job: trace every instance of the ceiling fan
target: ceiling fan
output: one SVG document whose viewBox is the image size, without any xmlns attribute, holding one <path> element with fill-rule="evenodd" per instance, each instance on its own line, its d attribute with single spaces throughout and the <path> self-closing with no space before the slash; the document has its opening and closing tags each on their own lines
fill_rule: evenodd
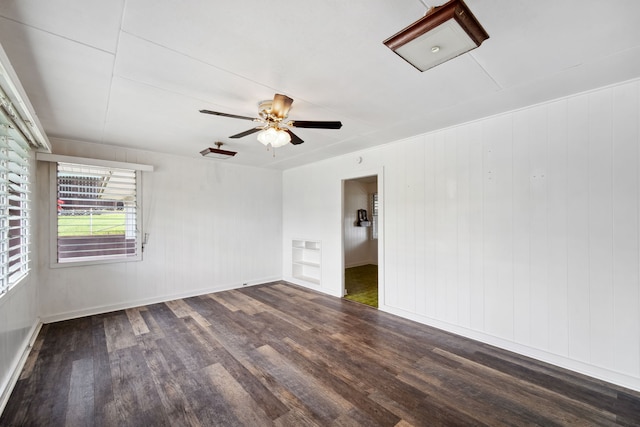
<svg viewBox="0 0 640 427">
<path fill-rule="evenodd" d="M 339 121 L 306 121 L 294 120 L 286 121 L 293 99 L 285 95 L 279 94 L 275 94 L 273 100 L 269 100 L 263 101 L 258 104 L 258 117 L 256 118 L 213 111 L 204 109 L 199 111 L 202 113 L 239 119 L 248 120 L 260 123 L 260 125 L 246 131 L 230 136 L 230 138 L 237 139 L 259 132 L 258 136 L 258 140 L 266 146 L 270 145 L 275 148 L 283 146 L 290 142 L 295 145 L 305 142 L 292 132 L 288 127 L 324 129 L 340 129 L 343 124 Z"/>
</svg>

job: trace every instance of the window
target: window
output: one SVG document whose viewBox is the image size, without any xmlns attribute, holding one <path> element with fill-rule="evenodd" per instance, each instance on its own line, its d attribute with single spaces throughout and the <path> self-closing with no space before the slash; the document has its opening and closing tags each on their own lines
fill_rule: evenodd
<svg viewBox="0 0 640 427">
<path fill-rule="evenodd" d="M 4 293 L 22 278 L 26 276 L 29 270 L 29 244 L 30 222 L 29 213 L 30 203 L 29 199 L 30 147 L 24 142 L 5 137 L 0 137 L 0 293 Z"/>
<path fill-rule="evenodd" d="M 378 239 L 378 193 L 371 193 L 371 213 L 372 211 L 371 238 L 373 240 Z"/>
<path fill-rule="evenodd" d="M 57 264 L 84 262 L 123 261 L 141 259 L 141 252 L 138 211 L 139 193 L 139 172 L 133 169 L 62 162 L 57 162 L 55 182 L 57 199 L 56 204 L 57 213 L 56 218 Z"/>
</svg>

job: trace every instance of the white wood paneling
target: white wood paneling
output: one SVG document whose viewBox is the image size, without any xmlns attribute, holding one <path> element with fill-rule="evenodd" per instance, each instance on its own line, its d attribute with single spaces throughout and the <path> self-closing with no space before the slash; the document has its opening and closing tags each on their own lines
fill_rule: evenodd
<svg viewBox="0 0 640 427">
<path fill-rule="evenodd" d="M 612 90 L 593 92 L 588 97 L 588 157 L 589 261 L 589 288 L 590 298 L 589 317 L 590 331 L 589 330 L 591 362 L 601 366 L 611 366 L 613 361 L 613 344 L 611 331 L 613 326 L 613 295 L 612 291 L 613 267 L 613 225 L 612 204 L 613 200 L 612 173 Z"/>
<path fill-rule="evenodd" d="M 518 217 L 512 214 L 512 198 L 523 193 L 516 192 L 512 196 L 513 169 L 517 169 L 518 153 L 512 145 L 512 120 L 508 115 L 485 121 L 482 140 L 483 152 L 483 174 L 475 179 L 483 180 L 483 253 L 484 295 L 483 293 L 485 328 L 488 333 L 506 339 L 513 339 L 514 331 L 518 324 L 514 319 L 514 310 L 524 309 L 518 303 L 519 289 L 527 289 L 528 282 L 526 277 L 517 278 L 516 274 L 520 272 L 522 264 L 518 262 L 520 243 L 526 240 L 526 234 L 517 221 Z"/>
<path fill-rule="evenodd" d="M 143 174 L 142 210 L 144 231 L 149 237 L 141 262 L 119 263 L 81 267 L 67 266 L 55 270 L 42 263 L 43 277 L 40 289 L 41 313 L 44 320 L 54 320 L 186 296 L 270 281 L 282 277 L 282 192 L 280 172 L 242 166 L 201 158 L 189 158 L 53 139 L 54 153 L 61 154 L 151 164 L 155 166 L 154 172 Z M 44 208 L 39 214 L 38 221 L 43 226 L 38 245 L 41 259 L 49 259 L 48 248 L 49 231 L 48 227 L 50 211 Z M 39 193 L 49 194 L 47 164 L 40 163 L 38 175 Z"/>
<path fill-rule="evenodd" d="M 475 213 L 471 210 L 470 197 L 470 187 L 471 167 L 469 146 L 470 142 L 469 127 L 458 129 L 457 148 L 456 156 L 457 160 L 456 176 L 457 186 L 457 196 L 456 200 L 457 210 L 457 229 L 458 291 L 457 306 L 458 324 L 468 328 L 471 324 L 470 312 L 471 302 L 471 278 L 470 265 L 471 243 L 470 235 L 471 223 L 474 219 Z"/>
<path fill-rule="evenodd" d="M 548 205 L 547 201 L 548 181 L 548 162 L 547 155 L 548 141 L 548 118 L 547 105 L 528 109 L 529 115 L 526 128 L 528 139 L 527 144 L 530 148 L 529 154 L 530 210 L 530 283 L 530 340 L 528 344 L 536 348 L 548 350 L 548 333 L 549 327 L 548 310 L 549 304 L 548 281 L 548 230 L 547 219 Z"/>
<path fill-rule="evenodd" d="M 291 199 L 303 188 L 327 202 L 334 196 L 321 190 L 361 167 L 385 168 L 385 243 L 383 247 L 386 293 L 381 309 L 479 339 L 640 390 L 640 82 L 632 81 L 401 141 L 358 153 L 364 160 L 361 166 L 348 161 L 345 156 L 284 172 L 284 200 Z M 303 222 L 289 223 L 287 215 L 312 216 L 306 208 L 284 202 L 284 236 L 302 232 Z M 338 223 L 318 231 L 322 240 L 340 232 Z M 323 280 L 340 280 L 325 274 Z M 330 217 L 330 207 L 320 207 Z"/>
<path fill-rule="evenodd" d="M 397 161 L 401 158 L 398 150 L 389 153 L 390 159 L 387 178 L 384 183 L 385 187 L 385 203 L 384 208 L 385 214 L 385 240 L 387 244 L 393 247 L 397 247 L 399 251 L 385 251 L 385 291 L 384 298 L 385 304 L 392 306 L 398 306 L 400 298 L 398 270 L 402 259 L 403 253 L 406 249 L 405 245 L 400 246 L 400 225 L 399 221 L 402 217 L 400 211 L 401 210 L 404 191 L 403 184 L 402 163 Z"/>
<path fill-rule="evenodd" d="M 28 277 L 0 298 L 0 413 L 4 407 L 10 392 L 20 374 L 20 370 L 28 354 L 30 341 L 37 332 L 39 321 L 37 314 L 37 283 L 32 272 Z"/>
<path fill-rule="evenodd" d="M 530 344 L 531 330 L 531 262 L 532 187 L 531 153 L 533 138 L 530 134 L 529 123 L 531 119 L 531 109 L 514 113 L 511 131 L 513 132 L 513 177 L 514 182 L 513 195 L 513 262 L 514 274 L 513 278 L 514 290 L 514 312 L 518 314 L 513 317 L 515 341 L 526 345 Z"/>
<path fill-rule="evenodd" d="M 399 177 L 397 190 L 400 197 L 397 205 L 406 211 L 396 218 L 397 235 L 398 241 L 403 243 L 398 248 L 396 263 L 396 307 L 404 310 L 415 311 L 415 289 L 416 285 L 414 273 L 415 269 L 415 263 L 414 240 L 413 229 L 415 217 L 415 211 L 410 207 L 414 204 L 411 202 L 412 194 L 411 184 L 412 174 L 412 161 L 408 157 L 409 152 L 413 153 L 413 149 L 415 142 L 413 139 L 410 143 L 399 146 L 395 154 L 398 159 L 404 159 L 402 168 L 398 172 Z"/>
<path fill-rule="evenodd" d="M 424 285 L 415 287 L 415 311 L 418 313 L 426 313 L 426 302 L 428 297 L 425 284 L 426 280 L 426 218 L 427 204 L 425 198 L 426 194 L 425 191 L 426 187 L 424 166 L 427 149 L 424 138 L 417 138 L 414 144 L 415 154 L 412 159 L 412 181 L 413 191 L 411 196 L 414 202 L 415 210 L 414 223 L 412 232 L 414 236 L 415 268 L 415 283 Z"/>
<path fill-rule="evenodd" d="M 568 219 L 567 231 L 568 245 L 567 251 L 568 303 L 567 309 L 569 336 L 569 357 L 576 360 L 586 362 L 590 362 L 589 335 L 589 318 L 590 300 L 588 267 L 590 262 L 589 253 L 589 214 L 588 207 L 589 201 L 588 184 L 588 94 L 568 99 L 568 128 L 567 201 Z"/>
<path fill-rule="evenodd" d="M 424 234 L 425 254 L 424 262 L 425 268 L 425 278 L 420 288 L 424 289 L 425 311 L 417 313 L 433 318 L 436 314 L 436 283 L 437 261 L 436 255 L 437 251 L 437 243 L 436 188 L 436 174 L 427 172 L 435 170 L 437 164 L 435 138 L 433 134 L 424 136 L 425 150 L 424 169 L 422 173 L 424 177 L 424 201 L 425 205 L 424 210 L 425 236 Z"/>
<path fill-rule="evenodd" d="M 637 320 L 640 312 L 639 263 L 639 199 L 637 195 L 640 190 L 639 175 L 639 158 L 640 152 L 638 145 L 640 140 L 639 123 L 640 110 L 639 103 L 640 85 L 636 85 L 635 90 L 631 87 L 616 87 L 613 92 L 613 134 L 612 185 L 613 211 L 613 285 L 612 294 L 613 314 L 611 335 L 614 367 L 623 372 L 631 372 L 640 375 L 640 343 L 628 337 L 640 337 L 640 324 Z"/>
<path fill-rule="evenodd" d="M 446 227 L 447 223 L 446 212 L 446 177 L 445 150 L 444 143 L 445 137 L 444 133 L 437 133 L 434 137 L 436 162 L 434 171 L 426 171 L 435 175 L 435 206 L 435 275 L 434 292 L 433 297 L 435 301 L 435 308 L 434 317 L 442 319 L 446 318 L 447 309 L 446 300 L 446 269 L 443 263 L 447 260 L 444 255 L 450 245 L 446 237 Z"/>
<path fill-rule="evenodd" d="M 567 169 L 568 161 L 567 130 L 567 101 L 559 101 L 549 105 L 547 113 L 548 122 L 547 143 L 547 151 L 554 154 L 548 156 L 548 167 L 546 171 L 547 183 L 547 195 L 548 205 L 554 209 L 547 209 L 546 214 L 548 223 L 547 234 L 548 272 L 548 309 L 549 317 L 548 326 L 554 330 L 549 332 L 549 351 L 564 356 L 568 356 L 568 284 L 567 277 L 568 249 L 567 228 L 569 219 L 567 213 L 568 200 L 567 187 L 568 173 Z"/>
<path fill-rule="evenodd" d="M 372 220 L 371 216 L 370 195 L 372 191 L 371 186 L 365 182 L 361 182 L 356 180 L 349 180 L 344 182 L 344 258 L 345 268 L 369 264 L 377 264 L 376 256 L 372 256 L 372 247 L 377 246 L 375 242 L 371 240 L 371 231 L 370 227 L 361 227 L 356 225 L 358 220 L 357 213 L 358 209 L 365 209 L 370 221 Z"/>
<path fill-rule="evenodd" d="M 469 143 L 469 202 L 472 215 L 469 219 L 469 241 L 470 251 L 469 255 L 470 275 L 470 305 L 469 309 L 470 327 L 473 330 L 485 331 L 485 309 L 484 298 L 485 294 L 484 231 L 484 187 L 486 182 L 484 168 L 484 148 L 482 142 L 484 138 L 484 128 L 482 123 L 476 122 L 465 127 L 466 133 Z"/>
<path fill-rule="evenodd" d="M 457 199 L 458 195 L 457 168 L 457 146 L 456 129 L 450 129 L 444 133 L 443 147 L 444 151 L 444 187 L 443 191 L 444 197 L 443 230 L 446 237 L 443 241 L 444 251 L 439 265 L 444 268 L 444 297 L 445 319 L 452 324 L 457 324 L 458 320 L 458 223 L 458 210 Z"/>
</svg>

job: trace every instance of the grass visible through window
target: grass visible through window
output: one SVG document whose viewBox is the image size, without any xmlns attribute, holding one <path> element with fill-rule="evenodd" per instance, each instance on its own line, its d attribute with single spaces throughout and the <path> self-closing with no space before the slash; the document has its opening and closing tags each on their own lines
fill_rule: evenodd
<svg viewBox="0 0 640 427">
<path fill-rule="evenodd" d="M 125 234 L 125 213 L 113 213 L 111 214 L 75 215 L 64 215 L 58 216 L 58 237 L 79 236 L 102 235 L 121 235 Z"/>
</svg>

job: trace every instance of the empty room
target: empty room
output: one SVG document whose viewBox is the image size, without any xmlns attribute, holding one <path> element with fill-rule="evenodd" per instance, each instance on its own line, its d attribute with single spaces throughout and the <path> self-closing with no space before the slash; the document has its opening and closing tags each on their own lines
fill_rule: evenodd
<svg viewBox="0 0 640 427">
<path fill-rule="evenodd" d="M 640 425 L 640 25 L 640 2 L 635 0 L 493 1 L 489 0 L 301 1 L 109 0 L 1 0 L 0 5 L 0 426 L 493 426 Z"/>
</svg>

